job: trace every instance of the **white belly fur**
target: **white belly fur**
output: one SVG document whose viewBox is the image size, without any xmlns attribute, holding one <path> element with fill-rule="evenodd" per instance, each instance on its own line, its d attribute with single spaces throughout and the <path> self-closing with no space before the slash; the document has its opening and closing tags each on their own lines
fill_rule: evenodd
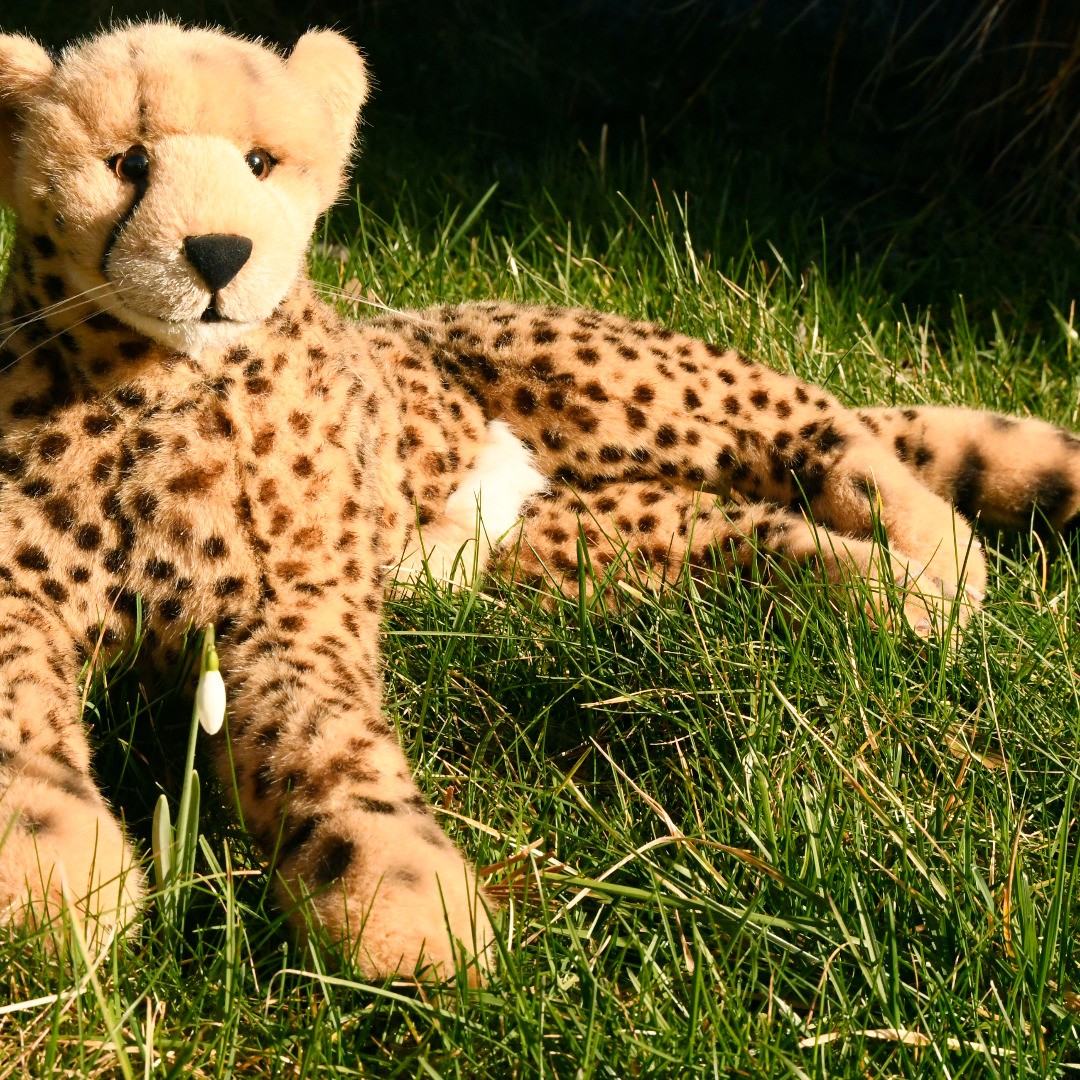
<svg viewBox="0 0 1080 1080">
<path fill-rule="evenodd" d="M 464 476 L 461 483 L 447 501 L 445 513 L 416 534 L 395 569 L 395 584 L 404 584 L 430 575 L 434 580 L 467 586 L 485 566 L 490 552 L 502 542 L 516 539 L 516 529 L 529 502 L 545 490 L 548 479 L 535 468 L 532 454 L 512 432 L 505 422 L 497 420 L 487 424 L 487 436 L 474 465 Z"/>
</svg>

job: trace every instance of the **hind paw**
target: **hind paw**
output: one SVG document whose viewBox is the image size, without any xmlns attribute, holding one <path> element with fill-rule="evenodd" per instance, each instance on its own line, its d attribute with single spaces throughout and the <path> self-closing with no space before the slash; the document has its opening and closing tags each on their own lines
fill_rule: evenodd
<svg viewBox="0 0 1080 1080">
<path fill-rule="evenodd" d="M 894 564 L 893 584 L 901 599 L 904 621 L 917 636 L 925 638 L 942 637 L 962 629 L 981 608 L 984 595 L 982 590 L 967 581 L 966 576 L 952 578 L 936 574 L 929 568 L 906 562 L 898 568 Z"/>
</svg>

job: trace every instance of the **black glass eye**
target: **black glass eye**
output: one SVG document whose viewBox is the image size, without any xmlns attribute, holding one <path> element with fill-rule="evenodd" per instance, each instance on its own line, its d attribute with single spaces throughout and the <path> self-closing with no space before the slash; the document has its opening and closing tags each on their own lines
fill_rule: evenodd
<svg viewBox="0 0 1080 1080">
<path fill-rule="evenodd" d="M 150 159 L 147 151 L 142 145 L 134 145 L 123 153 L 110 158 L 107 163 L 119 178 L 134 183 L 144 182 L 148 178 L 150 167 Z"/>
<path fill-rule="evenodd" d="M 246 163 L 257 179 L 262 180 L 267 178 L 278 161 L 267 151 L 257 148 L 250 151 L 245 158 Z"/>
</svg>

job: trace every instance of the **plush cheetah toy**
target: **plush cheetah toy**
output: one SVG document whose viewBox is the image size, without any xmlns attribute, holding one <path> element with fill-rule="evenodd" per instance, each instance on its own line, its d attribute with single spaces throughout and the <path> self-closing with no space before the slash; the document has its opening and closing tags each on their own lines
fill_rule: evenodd
<svg viewBox="0 0 1080 1080">
<path fill-rule="evenodd" d="M 0 36 L 0 198 L 16 210 L 18 228 L 0 309 L 0 903 L 9 924 L 57 914 L 63 879 L 88 919 L 127 925 L 144 890 L 136 860 L 92 777 L 76 682 L 86 656 L 123 647 L 140 601 L 148 651 L 161 663 L 175 661 L 185 629 L 215 622 L 229 691 L 232 759 L 244 818 L 272 862 L 282 904 L 301 902 L 332 937 L 352 943 L 365 974 L 451 973 L 461 944 L 481 969 L 490 961 L 491 924 L 473 872 L 433 820 L 381 709 L 379 637 L 383 585 L 422 568 L 462 581 L 483 567 L 574 591 L 581 537 L 594 575 L 613 581 L 629 565 L 659 583 L 692 568 L 811 561 L 830 582 L 860 580 L 902 599 L 890 618 L 931 634 L 948 609 L 976 610 L 985 584 L 984 559 L 967 520 L 1024 527 L 1035 513 L 1062 528 L 1080 511 L 1080 441 L 1041 422 L 947 409 L 847 411 L 825 392 L 730 351 L 642 323 L 591 312 L 488 303 L 355 323 L 320 302 L 303 272 L 315 220 L 340 194 L 367 85 L 362 57 L 337 33 L 306 33 L 288 56 L 221 33 L 159 24 L 128 27 L 69 48 L 56 60 L 24 36 Z M 889 536 L 888 554 L 872 544 L 876 519 Z"/>
</svg>

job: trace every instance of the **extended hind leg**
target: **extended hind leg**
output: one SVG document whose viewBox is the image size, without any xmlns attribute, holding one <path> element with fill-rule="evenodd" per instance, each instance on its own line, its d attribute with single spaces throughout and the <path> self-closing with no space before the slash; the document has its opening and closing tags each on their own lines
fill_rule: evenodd
<svg viewBox="0 0 1080 1080">
<path fill-rule="evenodd" d="M 859 410 L 858 417 L 928 488 L 951 502 L 970 520 L 977 518 L 990 525 L 1016 529 L 1044 521 L 1063 532 L 1080 526 L 1080 438 L 1043 421 L 961 408 L 921 407 Z"/>
<path fill-rule="evenodd" d="M 600 583 L 609 592 L 623 581 L 655 587 L 676 582 L 686 568 L 745 570 L 761 558 L 774 565 L 813 565 L 828 582 L 839 584 L 867 583 L 879 612 L 899 596 L 907 622 L 920 634 L 929 634 L 942 620 L 941 594 L 928 597 L 917 587 L 918 570 L 899 552 L 886 553 L 871 540 L 841 536 L 809 522 L 802 514 L 765 503 L 723 504 L 711 495 L 686 491 L 665 483 L 643 481 L 607 485 L 598 492 L 579 494 L 562 486 L 530 505 L 521 532 L 521 542 L 507 545 L 498 554 L 496 569 L 516 579 L 554 588 L 569 596 L 577 596 L 582 583 L 590 596 Z"/>
<path fill-rule="evenodd" d="M 985 562 L 966 521 L 919 479 L 844 406 L 822 389 L 757 364 L 740 354 L 644 323 L 582 311 L 481 305 L 428 312 L 431 328 L 439 338 L 438 364 L 449 377 L 465 384 L 490 418 L 500 418 L 533 452 L 540 472 L 582 490 L 597 490 L 628 482 L 669 482 L 688 491 L 736 492 L 747 500 L 806 509 L 813 519 L 835 533 L 866 540 L 879 528 L 887 534 L 891 548 L 917 568 L 921 589 L 951 595 L 964 580 L 974 598 L 985 588 Z"/>
</svg>

